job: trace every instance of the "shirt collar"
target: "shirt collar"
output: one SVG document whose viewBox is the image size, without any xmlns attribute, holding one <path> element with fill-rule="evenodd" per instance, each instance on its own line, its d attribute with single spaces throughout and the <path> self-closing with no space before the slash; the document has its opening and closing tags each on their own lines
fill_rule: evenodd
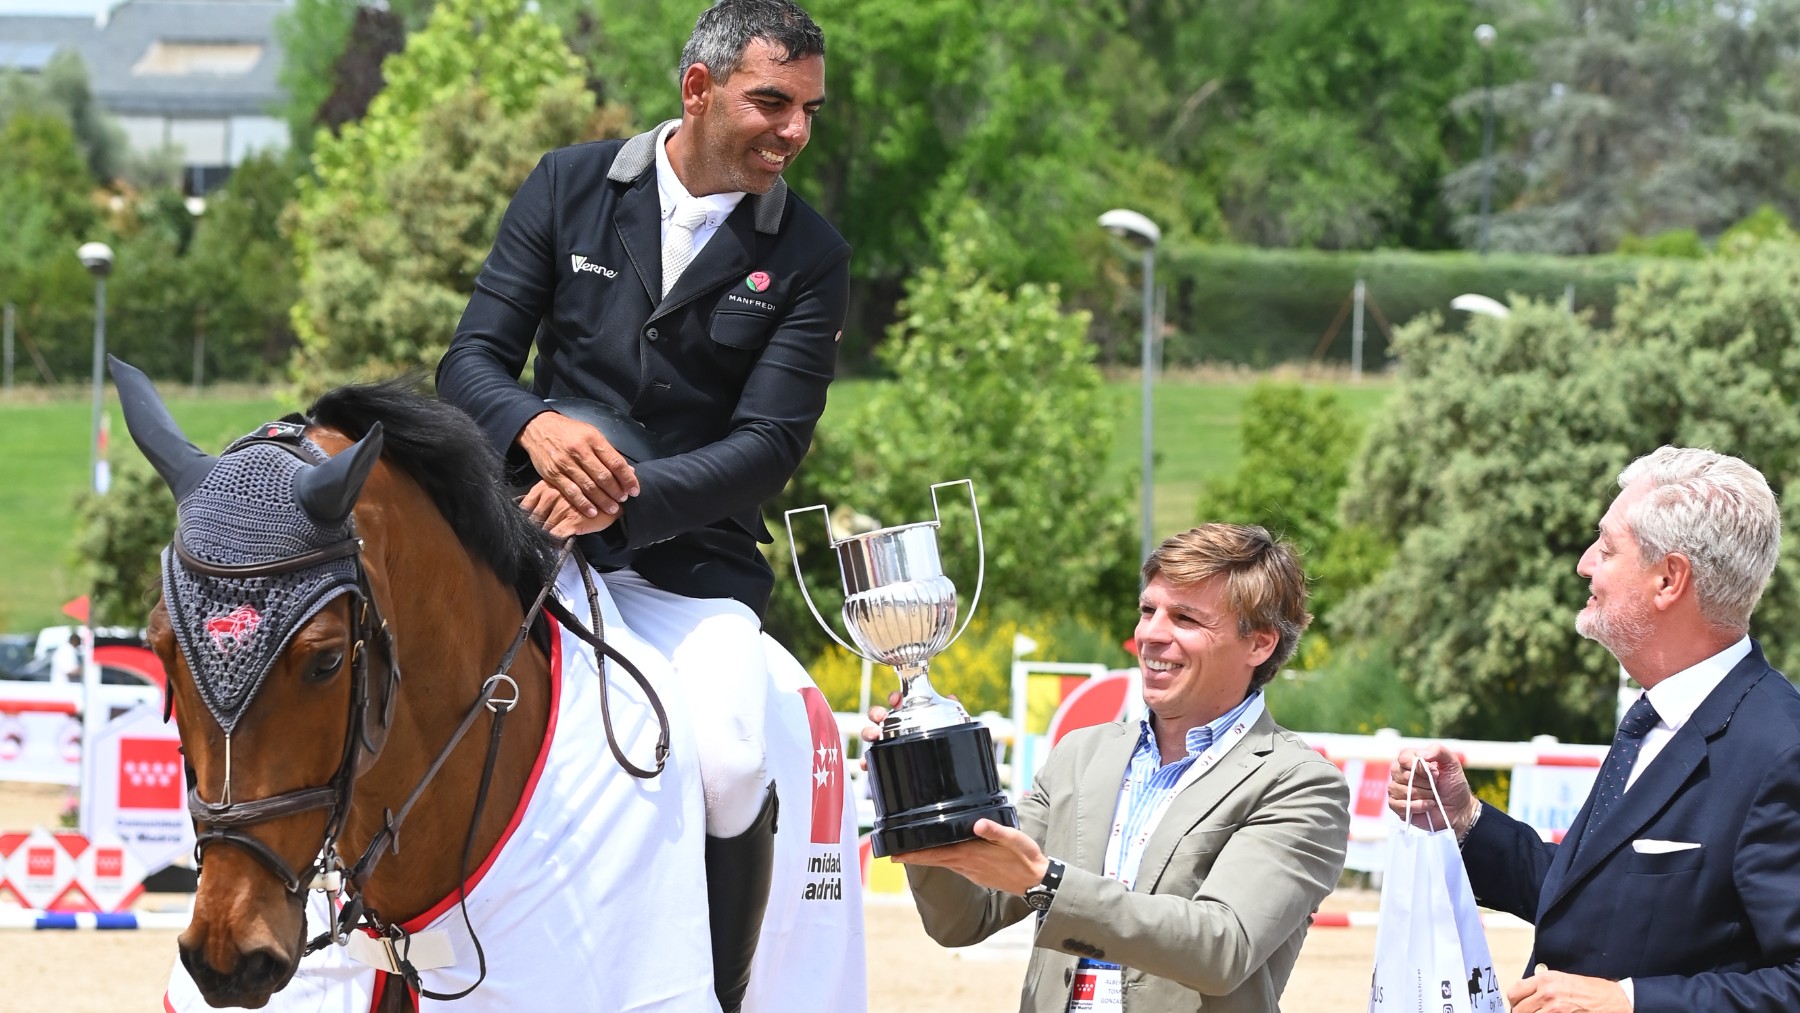
<svg viewBox="0 0 1800 1013">
<path fill-rule="evenodd" d="M 1684 725 L 1712 691 L 1750 651 L 1750 641 L 1748 635 L 1716 654 L 1663 680 L 1646 691 L 1662 725 L 1677 731 Z"/>
<path fill-rule="evenodd" d="M 1258 689 L 1229 711 L 1209 723 L 1189 729 L 1184 735 L 1184 743 L 1189 759 L 1198 757 L 1227 729 L 1247 712 L 1254 702 L 1262 696 L 1262 691 Z M 1155 733 L 1151 723 L 1152 714 L 1140 720 L 1140 747 L 1146 742 L 1155 744 Z"/>
<path fill-rule="evenodd" d="M 684 201 L 698 203 L 707 209 L 706 227 L 718 227 L 735 209 L 745 196 L 743 192 L 714 194 L 696 198 L 688 192 L 673 169 L 668 157 L 666 148 L 667 140 L 680 125 L 679 120 L 668 123 L 658 134 L 654 146 L 656 172 L 661 218 L 666 220 L 672 216 L 678 204 Z"/>
</svg>

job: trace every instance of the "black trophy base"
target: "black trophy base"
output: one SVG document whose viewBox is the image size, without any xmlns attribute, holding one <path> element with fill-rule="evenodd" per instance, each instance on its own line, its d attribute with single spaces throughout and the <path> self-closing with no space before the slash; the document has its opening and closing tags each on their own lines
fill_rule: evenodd
<svg viewBox="0 0 1800 1013">
<path fill-rule="evenodd" d="M 871 791 L 877 816 L 871 838 L 871 852 L 879 858 L 974 839 L 973 825 L 982 818 L 1010 827 L 1018 827 L 1017 815 L 1000 787 L 990 731 L 977 721 L 906 734 L 872 742 L 866 753 Z"/>
</svg>

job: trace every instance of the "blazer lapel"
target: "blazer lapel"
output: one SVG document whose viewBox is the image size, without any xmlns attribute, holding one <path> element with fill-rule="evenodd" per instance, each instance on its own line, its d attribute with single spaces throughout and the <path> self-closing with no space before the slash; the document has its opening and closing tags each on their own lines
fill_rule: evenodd
<svg viewBox="0 0 1800 1013">
<path fill-rule="evenodd" d="M 613 219 L 619 237 L 652 305 L 661 302 L 661 208 L 652 165 L 648 171 L 639 175 L 617 203 Z"/>
<path fill-rule="evenodd" d="M 1264 758 L 1273 750 L 1275 725 L 1272 716 L 1265 710 L 1242 739 L 1210 770 L 1181 789 L 1146 843 L 1133 889 L 1137 892 L 1151 892 L 1160 881 L 1178 843 L 1264 763 Z"/>
<path fill-rule="evenodd" d="M 1125 722 L 1114 726 L 1118 730 L 1097 745 L 1084 770 L 1076 794 L 1076 853 L 1071 860 L 1080 868 L 1102 874 L 1113 819 L 1128 765 L 1141 736 L 1141 726 L 1135 722 Z"/>
<path fill-rule="evenodd" d="M 1769 669 L 1758 646 L 1753 641 L 1751 651 L 1709 695 L 1696 712 L 1655 757 L 1616 804 L 1604 823 L 1590 834 L 1587 824 L 1593 801 L 1591 793 L 1549 868 L 1539 907 L 1539 919 L 1663 811 L 1693 776 L 1708 754 L 1708 740 L 1722 733 L 1745 694 Z"/>
<path fill-rule="evenodd" d="M 679 277 L 667 297 L 659 299 L 659 304 L 646 323 L 652 323 L 687 304 L 713 288 L 748 274 L 752 263 L 751 252 L 754 248 L 754 213 L 751 201 L 745 198 L 708 240 Z M 660 244 L 658 259 L 660 274 Z"/>
</svg>

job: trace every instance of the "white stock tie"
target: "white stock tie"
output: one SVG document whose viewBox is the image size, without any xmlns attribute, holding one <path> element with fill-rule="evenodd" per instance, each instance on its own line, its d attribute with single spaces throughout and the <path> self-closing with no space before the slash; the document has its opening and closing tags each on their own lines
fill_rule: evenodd
<svg viewBox="0 0 1800 1013">
<path fill-rule="evenodd" d="M 707 220 L 708 208 L 697 201 L 687 199 L 678 201 L 672 213 L 662 251 L 662 295 L 666 297 L 695 255 L 695 231 Z"/>
</svg>

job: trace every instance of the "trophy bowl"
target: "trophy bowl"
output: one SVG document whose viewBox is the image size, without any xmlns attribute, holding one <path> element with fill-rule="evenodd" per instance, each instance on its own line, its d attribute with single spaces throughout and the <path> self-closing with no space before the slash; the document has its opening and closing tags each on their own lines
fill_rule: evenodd
<svg viewBox="0 0 1800 1013">
<path fill-rule="evenodd" d="M 865 751 L 876 818 L 870 849 L 879 857 L 974 839 L 973 826 L 980 818 L 1016 828 L 1018 819 L 1000 784 L 991 733 L 955 701 L 939 695 L 929 681 L 928 664 L 965 630 L 956 627 L 957 597 L 955 586 L 942 570 L 937 543 L 938 520 L 879 529 L 833 541 L 844 585 L 843 621 L 854 646 L 843 641 L 817 611 L 799 571 L 797 547 L 793 552 L 795 571 L 810 610 L 833 639 L 862 658 L 894 667 L 901 680 L 901 700 L 883 722 L 881 737 Z M 962 480 L 931 486 L 935 507 L 937 490 L 946 485 L 967 484 L 974 504 L 972 483 Z M 792 514 L 825 507 L 792 509 L 786 514 L 792 546 Z"/>
</svg>

